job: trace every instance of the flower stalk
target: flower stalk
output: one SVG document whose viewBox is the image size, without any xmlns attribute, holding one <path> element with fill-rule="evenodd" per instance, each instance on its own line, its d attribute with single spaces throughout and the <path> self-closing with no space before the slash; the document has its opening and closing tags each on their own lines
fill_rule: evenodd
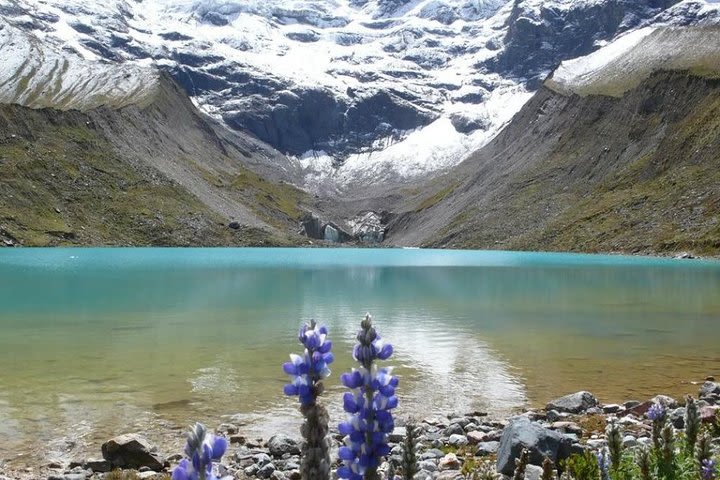
<svg viewBox="0 0 720 480">
<path fill-rule="evenodd" d="M 330 476 L 330 441 L 327 437 L 328 431 L 329 416 L 325 407 L 317 401 L 324 390 L 322 380 L 330 375 L 329 365 L 333 362 L 332 343 L 328 337 L 328 329 L 324 326 L 319 326 L 312 319 L 310 323 L 303 325 L 299 332 L 298 339 L 305 348 L 302 355 L 290 354 L 290 361 L 283 364 L 283 371 L 290 376 L 290 383 L 285 385 L 284 394 L 292 396 L 299 396 L 300 410 L 305 419 L 301 429 L 301 434 L 305 440 L 302 450 L 300 470 L 302 480 L 328 480 Z"/>
<path fill-rule="evenodd" d="M 378 368 L 374 360 L 387 360 L 393 353 L 392 345 L 384 342 L 373 326 L 369 313 L 362 322 L 357 337 L 358 342 L 353 349 L 353 356 L 360 366 L 341 376 L 341 383 L 352 391 L 343 394 L 343 408 L 349 415 L 347 421 L 339 424 L 338 429 L 344 437 L 344 446 L 340 447 L 338 455 L 343 464 L 337 472 L 339 478 L 354 480 L 379 480 L 378 468 L 382 458 L 390 452 L 387 436 L 394 429 L 394 420 L 390 411 L 398 406 L 398 400 L 394 393 L 399 381 L 390 367 Z"/>
</svg>

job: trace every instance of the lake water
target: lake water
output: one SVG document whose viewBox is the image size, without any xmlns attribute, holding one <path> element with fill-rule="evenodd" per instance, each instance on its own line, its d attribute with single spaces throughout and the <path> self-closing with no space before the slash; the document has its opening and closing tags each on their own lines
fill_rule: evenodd
<svg viewBox="0 0 720 480">
<path fill-rule="evenodd" d="M 381 334 L 395 345 L 396 353 L 391 361 L 401 379 L 399 417 L 482 410 L 499 416 L 525 406 L 541 405 L 553 397 L 586 388 L 606 402 L 645 398 L 658 393 L 680 394 L 698 391 L 693 382 L 720 371 L 720 262 L 609 256 L 463 251 L 366 249 L 6 249 L 0 251 L 0 439 L 0 458 L 12 464 L 99 455 L 101 442 L 116 434 L 141 430 L 157 443 L 180 446 L 184 428 L 197 419 L 214 426 L 231 418 L 251 438 L 282 429 L 294 435 L 300 423 L 295 400 L 282 397 L 283 375 L 280 366 L 289 352 L 300 351 L 295 334 L 300 324 L 314 318 L 330 327 L 336 359 L 326 396 L 335 422 L 341 419 L 337 375 L 350 367 L 352 341 L 363 315 L 370 311 Z"/>
</svg>

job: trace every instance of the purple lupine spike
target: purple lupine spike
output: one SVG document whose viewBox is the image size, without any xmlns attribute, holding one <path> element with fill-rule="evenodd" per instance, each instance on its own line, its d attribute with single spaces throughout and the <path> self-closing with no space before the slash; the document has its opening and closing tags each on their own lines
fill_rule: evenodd
<svg viewBox="0 0 720 480">
<path fill-rule="evenodd" d="M 701 464 L 701 476 L 703 480 L 715 480 L 717 471 L 715 461 L 711 459 L 704 459 Z"/>
<path fill-rule="evenodd" d="M 392 345 L 384 342 L 373 326 L 370 315 L 366 316 L 356 337 L 358 342 L 353 349 L 353 356 L 360 366 L 350 372 L 341 375 L 341 383 L 352 391 L 343 395 L 343 408 L 349 415 L 347 421 L 339 424 L 338 431 L 345 436 L 344 443 L 339 452 L 339 456 L 344 464 L 337 470 L 338 478 L 353 480 L 362 480 L 366 478 L 377 478 L 377 468 L 380 464 L 380 459 L 390 453 L 387 436 L 395 428 L 391 410 L 397 407 L 398 402 L 395 392 L 398 382 L 397 377 L 393 376 L 391 367 L 379 368 L 374 364 L 375 360 L 385 360 L 393 354 Z"/>
<path fill-rule="evenodd" d="M 309 405 L 314 403 L 319 392 L 318 382 L 332 374 L 328 366 L 334 361 L 334 356 L 330 351 L 332 344 L 328 338 L 328 331 L 326 327 L 318 326 L 313 319 L 310 324 L 305 324 L 300 328 L 298 338 L 305 348 L 303 355 L 290 354 L 290 362 L 283 363 L 283 371 L 290 376 L 290 383 L 285 385 L 284 393 L 291 396 L 298 395 L 301 405 Z"/>
<path fill-rule="evenodd" d="M 208 432 L 203 424 L 197 423 L 189 432 L 185 450 L 186 458 L 182 459 L 172 472 L 171 480 L 218 480 L 213 471 L 213 460 L 217 461 L 221 459 L 227 448 L 227 442 L 224 438 L 216 436 Z"/>
<path fill-rule="evenodd" d="M 649 409 L 647 413 L 648 418 L 653 421 L 660 420 L 664 418 L 666 414 L 666 409 L 662 404 L 658 403 L 654 403 Z"/>
</svg>

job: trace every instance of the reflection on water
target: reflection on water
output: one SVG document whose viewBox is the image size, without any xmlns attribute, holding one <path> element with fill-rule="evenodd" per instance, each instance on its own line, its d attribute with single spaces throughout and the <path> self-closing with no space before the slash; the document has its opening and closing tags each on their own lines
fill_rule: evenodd
<svg viewBox="0 0 720 480">
<path fill-rule="evenodd" d="M 294 400 L 281 395 L 284 378 L 280 366 L 289 352 L 299 350 L 295 334 L 300 323 L 315 318 L 330 327 L 337 359 L 327 393 L 333 419 L 342 419 L 338 374 L 351 366 L 349 354 L 359 322 L 366 311 L 373 313 L 380 332 L 397 347 L 392 363 L 401 380 L 401 416 L 480 410 L 499 414 L 581 388 L 591 390 L 606 401 L 696 390 L 686 382 L 717 372 L 720 307 L 720 264 L 597 257 L 497 253 L 372 250 L 181 250 L 60 249 L 29 250 L 0 257 L 0 436 L 14 440 L 0 444 L 0 459 L 24 450 L 39 456 L 38 441 L 43 443 L 44 457 L 66 457 L 87 452 L 97 456 L 100 443 L 112 435 L 129 431 L 147 431 L 157 441 L 181 444 L 181 429 L 196 419 L 215 424 L 232 417 L 251 438 L 281 428 L 294 433 L 300 421 Z"/>
</svg>

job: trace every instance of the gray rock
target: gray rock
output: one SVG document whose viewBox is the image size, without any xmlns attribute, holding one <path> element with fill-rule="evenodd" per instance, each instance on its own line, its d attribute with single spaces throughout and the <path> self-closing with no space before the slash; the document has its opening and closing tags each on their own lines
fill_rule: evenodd
<svg viewBox="0 0 720 480">
<path fill-rule="evenodd" d="M 711 394 L 720 394 L 720 383 L 709 381 L 705 381 L 699 390 L 699 396 L 702 397 L 707 396 Z"/>
<path fill-rule="evenodd" d="M 270 478 L 275 471 L 275 466 L 271 463 L 267 463 L 259 468 L 256 473 L 256 476 L 260 478 Z"/>
<path fill-rule="evenodd" d="M 111 463 L 106 460 L 102 459 L 89 459 L 84 462 L 84 466 L 94 472 L 99 472 L 103 473 L 111 471 L 112 467 Z"/>
<path fill-rule="evenodd" d="M 527 465 L 525 475 L 525 480 L 538 480 L 541 478 L 543 470 L 542 467 L 530 464 L 532 465 Z"/>
<path fill-rule="evenodd" d="M 277 457 L 281 457 L 286 454 L 295 455 L 300 454 L 300 448 L 297 441 L 283 434 L 276 434 L 269 438 L 267 445 L 270 455 Z"/>
<path fill-rule="evenodd" d="M 635 437 L 631 435 L 627 435 L 623 437 L 622 443 L 625 448 L 630 448 L 635 446 L 638 445 L 638 441 L 637 441 L 636 437 Z"/>
<path fill-rule="evenodd" d="M 585 391 L 581 391 L 573 394 L 567 395 L 554 400 L 548 403 L 546 409 L 549 410 L 555 410 L 559 412 L 580 413 L 591 408 L 598 406 L 598 400 L 589 392 Z"/>
<path fill-rule="evenodd" d="M 423 461 L 418 462 L 418 467 L 422 470 L 424 470 L 430 472 L 434 472 L 438 470 L 438 468 L 436 462 L 432 460 L 421 460 Z"/>
<path fill-rule="evenodd" d="M 420 454 L 420 458 L 423 460 L 430 459 L 438 459 L 444 457 L 445 453 L 438 449 L 430 449 Z"/>
<path fill-rule="evenodd" d="M 260 467 L 261 467 L 272 462 L 271 458 L 268 454 L 264 453 L 260 453 L 253 455 L 253 461 Z"/>
<path fill-rule="evenodd" d="M 424 470 L 420 470 L 413 478 L 413 480 L 432 480 L 433 478 L 433 473 Z"/>
<path fill-rule="evenodd" d="M 619 411 L 624 408 L 620 405 L 618 404 L 607 404 L 602 407 L 603 413 L 610 414 L 619 412 Z"/>
<path fill-rule="evenodd" d="M 83 473 L 72 473 L 70 474 L 54 474 L 48 476 L 48 480 L 86 480 L 87 475 Z"/>
<path fill-rule="evenodd" d="M 154 453 L 155 449 L 144 437 L 136 434 L 126 434 L 115 437 L 104 443 L 101 447 L 103 458 L 109 462 L 113 467 L 139 469 L 142 467 L 147 467 L 155 471 L 161 471 L 164 467 L 165 459 L 156 453 Z"/>
<path fill-rule="evenodd" d="M 449 437 L 448 442 L 447 440 L 448 445 L 456 447 L 463 446 L 468 444 L 468 440 L 466 436 L 462 434 L 454 434 Z"/>
<path fill-rule="evenodd" d="M 463 434 L 465 433 L 463 428 L 460 424 L 456 423 L 453 423 L 444 430 L 444 435 L 449 436 L 453 435 L 454 434 Z"/>
<path fill-rule="evenodd" d="M 460 471 L 456 470 L 448 470 L 439 473 L 435 479 L 436 480 L 464 480 L 464 475 Z"/>
<path fill-rule="evenodd" d="M 684 407 L 680 407 L 671 411 L 669 417 L 671 424 L 677 429 L 684 429 L 684 419 L 686 408 Z"/>
<path fill-rule="evenodd" d="M 556 463 L 560 460 L 567 458 L 570 454 L 571 441 L 562 434 L 543 427 L 538 422 L 532 422 L 525 417 L 514 417 L 503 431 L 500 441 L 497 457 L 497 470 L 506 475 L 513 474 L 515 458 L 518 458 L 523 448 L 528 448 L 530 455 L 530 464 L 541 465 L 546 456 Z"/>
<path fill-rule="evenodd" d="M 678 405 L 677 401 L 671 397 L 664 395 L 657 395 L 650 400 L 653 403 L 658 403 L 662 405 L 667 408 L 676 408 Z"/>
<path fill-rule="evenodd" d="M 623 407 L 625 407 L 625 409 L 630 409 L 640 405 L 641 403 L 640 401 L 634 400 L 630 400 L 623 403 Z"/>
<path fill-rule="evenodd" d="M 607 446 L 607 440 L 603 439 L 591 439 L 586 442 L 586 443 L 590 448 L 595 449 L 599 449 L 604 447 Z"/>
<path fill-rule="evenodd" d="M 477 449 L 475 455 L 478 456 L 485 456 L 497 453 L 499 448 L 500 442 L 496 441 L 491 441 L 489 442 L 482 442 L 477 444 Z"/>
<path fill-rule="evenodd" d="M 393 443 L 397 443 L 402 442 L 406 434 L 406 428 L 404 427 L 395 427 L 388 437 L 389 442 Z"/>
</svg>

